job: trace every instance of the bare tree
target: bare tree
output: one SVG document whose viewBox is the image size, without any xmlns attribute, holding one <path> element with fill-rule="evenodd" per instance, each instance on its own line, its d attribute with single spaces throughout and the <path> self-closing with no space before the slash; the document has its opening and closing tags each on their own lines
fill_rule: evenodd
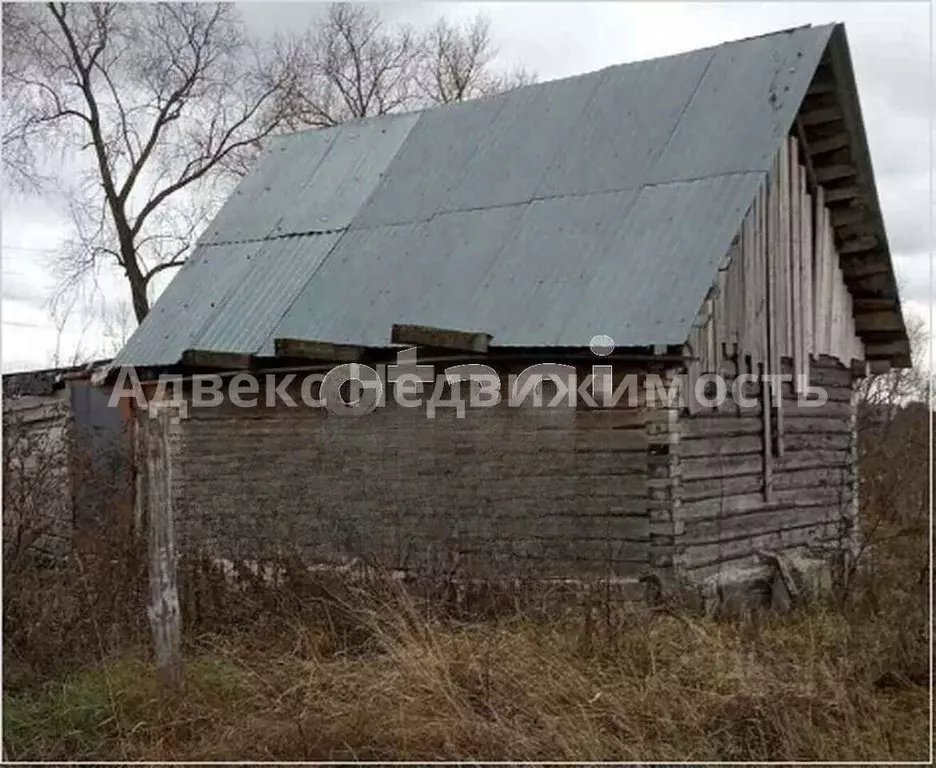
<svg viewBox="0 0 936 768">
<path fill-rule="evenodd" d="M 922 318 L 915 315 L 909 315 L 906 320 L 907 331 L 911 348 L 912 368 L 893 369 L 886 372 L 873 374 L 861 380 L 857 390 L 860 416 L 880 422 L 891 422 L 897 410 L 907 403 L 914 401 L 925 401 L 928 393 L 927 348 L 930 341 Z"/>
<path fill-rule="evenodd" d="M 497 53 L 491 38 L 489 19 L 480 15 L 459 27 L 442 18 L 425 35 L 421 41 L 420 65 L 417 70 L 416 83 L 421 97 L 430 103 L 442 104 L 489 96 L 534 82 L 533 76 L 521 69 L 504 74 L 491 68 Z"/>
<path fill-rule="evenodd" d="M 104 344 L 101 350 L 106 357 L 112 357 L 118 354 L 128 340 L 133 329 L 133 313 L 130 304 L 124 300 L 119 300 L 105 310 L 102 314 L 102 335 Z"/>
<path fill-rule="evenodd" d="M 271 105 L 285 82 L 246 38 L 234 6 L 225 4 L 82 4 L 4 5 L 4 109 L 9 89 L 29 117 L 21 123 L 31 138 L 40 135 L 49 145 L 67 149 L 78 181 L 68 192 L 77 235 L 65 253 L 62 274 L 66 285 L 73 285 L 107 262 L 118 265 L 128 281 L 135 317 L 141 321 L 149 311 L 148 285 L 158 273 L 182 264 L 220 184 L 239 172 L 262 140 L 281 123 Z M 7 64 L 7 37 L 16 56 Z"/>
<path fill-rule="evenodd" d="M 492 95 L 534 81 L 533 76 L 522 70 L 499 74 L 492 65 L 497 53 L 491 41 L 489 20 L 480 16 L 465 25 L 454 25 L 442 18 L 424 34 L 417 34 L 411 27 L 386 25 L 377 11 L 363 5 L 331 4 L 322 23 L 298 36 L 280 40 L 277 47 L 280 66 L 291 74 L 290 87 L 280 91 L 279 109 L 290 128 L 331 127 L 351 120 Z"/>
<path fill-rule="evenodd" d="M 413 83 L 418 51 L 415 33 L 408 27 L 388 28 L 377 11 L 365 5 L 331 4 L 322 22 L 299 35 L 279 42 L 278 53 L 283 69 L 291 73 L 291 88 L 281 93 L 280 110 L 291 128 L 334 126 L 354 119 L 385 114 L 413 106 L 415 102 Z"/>
<path fill-rule="evenodd" d="M 51 366 L 55 368 L 78 364 L 85 355 L 83 348 L 83 340 L 90 324 L 90 320 L 86 317 L 77 342 L 72 348 L 70 356 L 66 359 L 63 353 L 62 345 L 66 326 L 72 317 L 75 307 L 81 297 L 76 293 L 56 295 L 48 304 L 48 311 L 51 323 L 55 331 L 55 344 L 50 356 Z"/>
<path fill-rule="evenodd" d="M 866 514 L 865 533 L 869 537 L 875 526 L 886 520 L 916 521 L 925 511 L 925 501 L 930 474 L 928 468 L 928 435 L 929 407 L 926 403 L 931 373 L 927 370 L 927 348 L 929 340 L 924 321 L 919 316 L 908 315 L 907 330 L 911 345 L 913 368 L 891 370 L 885 373 L 872 374 L 860 382 L 857 389 L 857 409 L 859 444 L 859 457 L 862 481 L 860 498 Z"/>
</svg>

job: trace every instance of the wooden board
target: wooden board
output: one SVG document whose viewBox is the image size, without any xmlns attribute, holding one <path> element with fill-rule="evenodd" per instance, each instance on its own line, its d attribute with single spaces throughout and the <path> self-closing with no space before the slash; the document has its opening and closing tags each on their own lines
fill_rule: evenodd
<svg viewBox="0 0 936 768">
<path fill-rule="evenodd" d="M 490 334 L 482 332 L 445 329 L 427 326 L 407 324 L 395 324 L 391 327 L 390 338 L 391 343 L 482 353 L 487 352 L 489 343 L 492 338 Z"/>
<path fill-rule="evenodd" d="M 791 247 L 790 260 L 792 271 L 791 316 L 793 320 L 793 346 L 792 353 L 794 369 L 794 391 L 800 392 L 803 369 L 804 324 L 803 320 L 804 308 L 802 293 L 802 244 L 801 240 L 802 230 L 801 219 L 802 213 L 800 191 L 800 180 L 803 170 L 798 161 L 798 143 L 791 136 L 790 218 L 789 223 L 790 227 Z"/>
</svg>

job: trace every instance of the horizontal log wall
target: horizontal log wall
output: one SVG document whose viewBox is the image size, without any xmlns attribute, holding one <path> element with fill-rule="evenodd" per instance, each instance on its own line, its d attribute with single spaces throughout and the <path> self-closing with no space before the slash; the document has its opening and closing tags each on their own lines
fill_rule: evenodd
<svg viewBox="0 0 936 768">
<path fill-rule="evenodd" d="M 691 415 L 684 413 L 672 424 L 671 446 L 673 470 L 674 532 L 672 550 L 658 549 L 655 559 L 701 577 L 726 567 L 757 563 L 757 549 L 780 550 L 819 544 L 846 546 L 855 536 L 857 479 L 856 468 L 856 438 L 851 373 L 831 357 L 819 357 L 812 363 L 810 384 L 823 389 L 829 400 L 818 408 L 799 403 L 791 386 L 784 387 L 784 452 L 780 455 L 765 448 L 765 426 L 771 422 L 771 408 L 765 424 L 762 398 L 750 407 L 728 404 Z"/>
<path fill-rule="evenodd" d="M 363 417 L 334 417 L 318 409 L 277 407 L 191 409 L 189 418 L 181 421 L 173 459 L 173 501 L 180 552 L 208 549 L 218 555 L 254 558 L 297 549 L 308 562 L 340 562 L 356 556 L 391 568 L 454 569 L 478 575 L 534 572 L 556 577 L 637 573 L 649 559 L 650 522 L 647 500 L 647 442 L 644 410 L 623 408 L 607 410 L 507 408 L 503 403 L 491 409 L 468 409 L 464 420 L 445 408 L 428 420 L 424 408 L 408 409 L 391 404 Z M 292 397 L 301 404 L 298 387 Z"/>
</svg>

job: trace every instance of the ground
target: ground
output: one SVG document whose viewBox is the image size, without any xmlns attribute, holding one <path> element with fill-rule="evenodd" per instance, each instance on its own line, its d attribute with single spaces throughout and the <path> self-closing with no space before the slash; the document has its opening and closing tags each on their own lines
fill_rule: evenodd
<svg viewBox="0 0 936 768">
<path fill-rule="evenodd" d="M 617 602 L 604 592 L 558 601 L 555 595 L 502 595 L 455 608 L 440 598 L 417 600 L 393 587 L 353 587 L 338 594 L 334 585 L 277 596 L 275 612 L 254 593 L 238 596 L 237 622 L 204 622 L 187 633 L 183 693 L 160 692 L 141 629 L 138 644 L 112 638 L 106 625 L 90 626 L 83 650 L 47 631 L 27 649 L 22 624 L 5 645 L 4 741 L 8 756 L 20 760 L 363 760 L 803 760 L 924 760 L 928 753 L 928 670 L 926 525 L 889 527 L 846 595 L 788 613 L 711 620 L 685 607 Z M 43 606 L 58 605 L 52 585 L 45 584 Z M 25 605 L 7 605 L 7 616 L 24 615 Z M 71 620 L 88 622 L 88 610 L 77 609 Z"/>
</svg>

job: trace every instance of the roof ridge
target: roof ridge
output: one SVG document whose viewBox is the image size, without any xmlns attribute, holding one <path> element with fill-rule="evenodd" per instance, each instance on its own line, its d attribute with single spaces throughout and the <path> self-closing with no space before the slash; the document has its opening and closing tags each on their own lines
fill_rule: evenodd
<svg viewBox="0 0 936 768">
<path fill-rule="evenodd" d="M 777 30 L 727 41 L 719 45 L 725 45 L 770 37 L 783 34 L 791 34 L 801 30 L 814 28 L 812 24 L 807 23 L 800 25 Z"/>
<path fill-rule="evenodd" d="M 604 73 L 613 69 L 656 62 L 709 50 L 713 51 L 740 43 L 783 35 L 789 35 L 798 31 L 826 26 L 835 26 L 835 22 L 816 26 L 806 24 L 771 31 L 676 52 L 609 64 L 596 69 L 573 73 L 547 80 L 526 84 L 502 93 L 485 96 L 470 100 L 428 105 L 407 110 L 379 115 L 371 115 L 354 119 L 332 126 L 312 127 L 276 134 L 270 137 L 271 143 L 287 140 L 304 133 L 326 131 L 339 131 L 349 128 L 359 127 L 370 123 L 439 110 L 456 109 L 470 102 L 485 101 L 502 99 L 513 93 L 544 87 L 574 79 Z"/>
</svg>

